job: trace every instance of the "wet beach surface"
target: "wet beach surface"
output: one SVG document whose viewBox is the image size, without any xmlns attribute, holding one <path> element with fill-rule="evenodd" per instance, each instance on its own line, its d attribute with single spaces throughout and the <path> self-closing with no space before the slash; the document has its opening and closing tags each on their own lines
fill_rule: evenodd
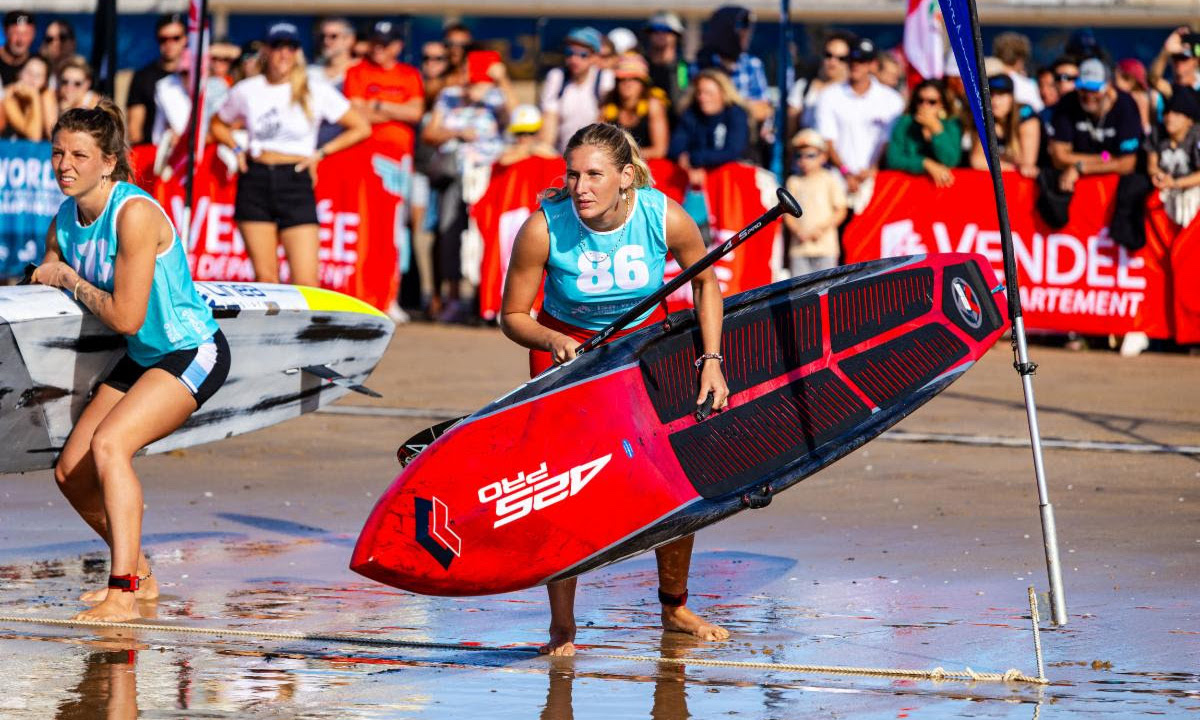
<svg viewBox="0 0 1200 720">
<path fill-rule="evenodd" d="M 373 583 L 347 570 L 350 551 L 370 507 L 396 474 L 395 447 L 430 420 L 321 413 L 250 435 L 136 462 L 146 496 L 145 539 L 163 596 L 142 609 L 151 622 L 215 630 L 210 634 L 44 625 L 0 619 L 0 718 L 21 718 L 711 718 L 855 717 L 868 718 L 1200 717 L 1200 455 L 1046 449 L 1046 469 L 1057 522 L 1070 623 L 1053 629 L 1043 603 L 1042 641 L 1048 685 L 813 674 L 781 666 L 804 665 L 1037 674 L 1026 588 L 1048 589 L 1029 449 L 877 440 L 783 494 L 763 510 L 745 512 L 698 534 L 689 605 L 734 632 L 728 643 L 705 644 L 659 630 L 653 555 L 642 556 L 582 577 L 577 605 L 580 656 L 553 660 L 535 655 L 549 618 L 544 589 L 480 598 L 424 598 Z M 1142 444 L 1200 445 L 1200 359 L 1154 353 L 1130 360 L 1105 352 L 1076 353 L 1033 347 L 1042 434 L 1048 438 Z M 83 608 L 75 599 L 107 578 L 107 555 L 42 472 L 0 477 L 0 615 L 65 620 Z M 403 326 L 370 383 L 385 399 L 350 398 L 345 403 L 375 408 L 475 408 L 523 380 L 525 356 L 494 331 Z M 1027 438 L 1021 388 L 1005 344 L 936 399 L 899 425 L 901 432 Z M 274 632 L 402 639 L 409 647 L 268 636 Z M 679 666 L 632 659 L 650 656 L 709 661 Z"/>
</svg>

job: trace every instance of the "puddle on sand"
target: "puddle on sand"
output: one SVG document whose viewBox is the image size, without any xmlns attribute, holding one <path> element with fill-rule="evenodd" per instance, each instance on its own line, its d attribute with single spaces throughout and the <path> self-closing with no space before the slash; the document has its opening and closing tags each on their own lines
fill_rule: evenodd
<svg viewBox="0 0 1200 720">
<path fill-rule="evenodd" d="M 415 641 L 509 647 L 522 652 L 429 650 L 137 632 L 136 639 L 98 639 L 95 631 L 0 624 L 0 677 L 20 678 L 0 699 L 1 717 L 110 717 L 104 714 L 78 715 L 77 708 L 119 708 L 132 687 L 139 712 L 148 717 L 434 718 L 471 716 L 527 718 L 698 717 L 1031 717 L 1039 706 L 1042 717 L 1200 714 L 1200 681 L 1194 673 L 1200 636 L 1177 632 L 1194 627 L 1190 604 L 1161 604 L 1117 613 L 1079 596 L 1074 602 L 1093 611 L 1073 617 L 1070 627 L 1043 633 L 1051 687 L 801 674 L 781 670 L 651 664 L 595 657 L 602 654 L 665 656 L 786 664 L 994 671 L 1035 671 L 1029 625 L 1020 592 L 1001 584 L 985 585 L 989 604 L 967 589 L 929 591 L 882 577 L 822 578 L 820 585 L 792 581 L 792 560 L 748 553 L 701 552 L 694 557 L 695 610 L 735 632 L 729 643 L 700 644 L 658 631 L 653 558 L 642 558 L 587 576 L 579 583 L 580 658 L 554 661 L 528 652 L 544 636 L 548 615 L 544 589 L 484 598 L 423 598 L 367 582 L 344 570 L 344 550 L 336 545 L 303 537 L 244 545 L 226 538 L 151 555 L 165 595 L 144 611 L 173 623 L 277 632 L 356 633 Z M 62 618 L 76 612 L 78 592 L 101 582 L 105 568 L 101 555 L 0 567 L 0 609 Z M 1011 607 L 993 600 L 1014 594 Z"/>
</svg>

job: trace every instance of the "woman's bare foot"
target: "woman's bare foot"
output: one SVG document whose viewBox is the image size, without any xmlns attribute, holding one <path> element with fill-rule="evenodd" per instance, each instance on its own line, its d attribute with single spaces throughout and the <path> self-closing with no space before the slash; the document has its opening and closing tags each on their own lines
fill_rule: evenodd
<svg viewBox="0 0 1200 720">
<path fill-rule="evenodd" d="M 559 628 L 551 627 L 549 642 L 539 648 L 539 653 L 554 656 L 572 656 L 577 652 L 573 642 L 575 638 L 576 628 L 572 626 L 568 628 Z"/>
<path fill-rule="evenodd" d="M 114 622 L 123 622 L 141 619 L 141 615 L 137 608 L 135 593 L 122 592 L 117 590 L 108 593 L 104 601 L 92 608 L 79 613 L 73 618 L 76 620 Z"/>
<path fill-rule="evenodd" d="M 139 589 L 131 594 L 138 601 L 157 599 L 159 595 L 159 588 L 155 576 L 149 572 L 148 566 L 144 572 L 139 572 Z M 98 604 L 106 600 L 109 594 L 109 588 L 101 588 L 85 592 L 79 597 L 80 601 L 89 604 Z M 122 593 L 119 589 L 116 593 Z"/>
<path fill-rule="evenodd" d="M 721 627 L 705 621 L 685 606 L 670 607 L 664 606 L 662 612 L 662 623 L 664 630 L 686 633 L 706 641 L 720 641 L 728 639 L 730 635 L 729 631 Z"/>
</svg>

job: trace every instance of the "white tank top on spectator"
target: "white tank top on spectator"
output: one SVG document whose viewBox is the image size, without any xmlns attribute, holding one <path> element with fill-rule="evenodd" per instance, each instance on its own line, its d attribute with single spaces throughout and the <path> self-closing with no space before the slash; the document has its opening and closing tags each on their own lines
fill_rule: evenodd
<svg viewBox="0 0 1200 720">
<path fill-rule="evenodd" d="M 309 156 L 315 152 L 318 128 L 321 120 L 336 122 L 350 109 L 350 102 L 327 82 L 317 69 L 310 69 L 308 75 L 310 118 L 298 102 L 292 102 L 291 85 L 287 82 L 270 85 L 262 74 L 240 81 L 231 88 L 228 99 L 217 114 L 227 124 L 243 119 L 249 135 L 248 151 L 251 157 L 257 157 L 266 151 L 293 156 Z"/>
<path fill-rule="evenodd" d="M 892 125 L 904 109 L 903 99 L 896 91 L 872 79 L 867 92 L 860 96 L 845 82 L 829 87 L 819 97 L 816 115 L 816 130 L 834 146 L 843 165 L 852 172 L 860 172 L 872 166 L 877 159 L 884 144 L 888 141 Z"/>
<path fill-rule="evenodd" d="M 565 72 L 562 68 L 553 68 L 548 73 L 542 88 L 540 103 L 543 113 L 553 112 L 559 117 L 559 130 L 556 145 L 559 152 L 564 151 L 567 143 L 572 135 L 581 128 L 596 122 L 599 115 L 600 101 L 616 84 L 612 73 L 594 68 L 590 69 L 585 81 L 581 83 L 567 83 L 564 88 Z"/>
</svg>

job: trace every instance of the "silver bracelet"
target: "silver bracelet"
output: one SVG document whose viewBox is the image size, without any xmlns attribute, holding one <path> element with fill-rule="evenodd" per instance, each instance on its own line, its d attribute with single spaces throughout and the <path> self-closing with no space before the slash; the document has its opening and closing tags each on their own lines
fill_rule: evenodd
<svg viewBox="0 0 1200 720">
<path fill-rule="evenodd" d="M 705 361 L 711 359 L 717 360 L 719 364 L 723 362 L 723 356 L 719 353 L 703 353 L 695 362 L 695 366 L 697 369 L 701 368 Z"/>
</svg>

